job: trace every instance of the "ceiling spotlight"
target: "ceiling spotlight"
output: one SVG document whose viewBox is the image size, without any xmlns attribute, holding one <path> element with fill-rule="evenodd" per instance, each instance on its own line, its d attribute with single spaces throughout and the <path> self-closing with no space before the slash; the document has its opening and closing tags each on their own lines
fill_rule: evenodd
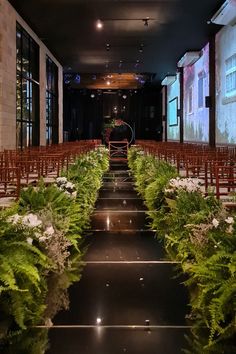
<svg viewBox="0 0 236 354">
<path fill-rule="evenodd" d="M 148 26 L 149 24 L 149 22 L 148 22 L 150 18 L 149 17 L 145 17 L 147 18 L 141 20 L 144 22 L 144 26 Z"/>
<path fill-rule="evenodd" d="M 106 46 L 106 50 L 109 51 L 110 49 L 110 44 L 107 43 Z"/>
<path fill-rule="evenodd" d="M 135 67 L 137 68 L 139 66 L 140 62 L 140 60 L 136 60 Z"/>
<path fill-rule="evenodd" d="M 142 53 L 143 53 L 144 44 L 140 44 L 139 48 L 139 52 Z"/>
<path fill-rule="evenodd" d="M 100 30 L 103 28 L 103 23 L 99 18 L 96 23 L 96 28 Z"/>
<path fill-rule="evenodd" d="M 106 83 L 109 87 L 111 84 L 110 80 L 107 80 Z"/>
</svg>

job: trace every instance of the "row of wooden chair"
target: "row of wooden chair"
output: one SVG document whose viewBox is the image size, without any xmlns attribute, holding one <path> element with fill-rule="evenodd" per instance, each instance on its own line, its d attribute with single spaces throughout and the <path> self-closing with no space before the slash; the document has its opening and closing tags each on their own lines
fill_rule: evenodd
<svg viewBox="0 0 236 354">
<path fill-rule="evenodd" d="M 223 147 L 210 148 L 206 145 L 190 144 L 184 144 L 169 142 L 137 141 L 137 144 L 141 146 L 145 153 L 155 155 L 158 159 L 162 159 L 176 166 L 177 170 L 182 177 L 190 177 L 202 179 L 204 192 L 206 196 L 211 192 L 218 198 L 230 200 L 230 198 L 234 199 L 234 192 L 236 195 L 236 147 L 227 146 Z"/>
<path fill-rule="evenodd" d="M 82 141 L 55 145 L 48 147 L 37 147 L 21 151 L 15 150 L 7 150 L 0 152 L 0 198 L 11 197 L 16 199 L 19 197 L 20 189 L 30 184 L 36 184 L 42 176 L 46 184 L 54 182 L 56 177 L 57 177 L 61 174 L 62 170 L 67 170 L 68 168 L 78 156 L 87 152 L 95 148 L 96 146 L 101 144 L 101 140 L 89 140 L 87 141 Z"/>
</svg>

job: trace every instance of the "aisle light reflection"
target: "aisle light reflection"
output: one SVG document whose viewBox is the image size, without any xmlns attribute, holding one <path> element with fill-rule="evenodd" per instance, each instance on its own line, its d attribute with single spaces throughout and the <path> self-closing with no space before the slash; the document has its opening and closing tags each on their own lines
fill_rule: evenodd
<svg viewBox="0 0 236 354">
<path fill-rule="evenodd" d="M 107 226 L 107 230 L 110 230 L 110 220 L 109 216 L 107 216 L 106 221 Z"/>
</svg>

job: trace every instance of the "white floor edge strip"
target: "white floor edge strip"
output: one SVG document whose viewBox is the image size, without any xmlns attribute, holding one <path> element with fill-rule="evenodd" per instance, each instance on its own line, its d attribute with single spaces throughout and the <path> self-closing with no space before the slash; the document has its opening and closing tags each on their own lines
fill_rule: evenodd
<svg viewBox="0 0 236 354">
<path fill-rule="evenodd" d="M 81 329 L 96 329 L 100 328 L 107 329 L 143 329 L 147 330 L 156 329 L 191 329 L 192 327 L 193 326 L 177 325 L 54 325 L 50 326 L 44 325 L 38 325 L 40 326 L 35 326 L 31 328 L 37 328 L 58 329 L 76 328 Z"/>
</svg>

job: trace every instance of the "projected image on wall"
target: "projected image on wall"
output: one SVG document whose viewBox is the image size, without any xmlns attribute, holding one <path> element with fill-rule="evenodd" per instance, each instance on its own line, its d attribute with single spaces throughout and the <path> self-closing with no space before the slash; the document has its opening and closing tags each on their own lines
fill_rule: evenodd
<svg viewBox="0 0 236 354">
<path fill-rule="evenodd" d="M 169 104 L 169 127 L 178 126 L 178 97 L 176 97 L 170 101 Z"/>
<path fill-rule="evenodd" d="M 179 121 L 178 117 L 178 113 L 180 98 L 180 76 L 177 72 L 176 79 L 172 85 L 167 86 L 167 139 L 168 141 L 172 140 L 176 140 L 179 141 L 180 137 Z"/>
<path fill-rule="evenodd" d="M 209 95 L 209 43 L 201 50 L 201 57 L 197 61 L 197 62 L 184 68 L 184 137 L 184 141 L 209 142 L 209 109 L 205 105 L 205 97 Z"/>
<path fill-rule="evenodd" d="M 225 26 L 216 36 L 216 144 L 236 144 L 236 26 Z"/>
</svg>

